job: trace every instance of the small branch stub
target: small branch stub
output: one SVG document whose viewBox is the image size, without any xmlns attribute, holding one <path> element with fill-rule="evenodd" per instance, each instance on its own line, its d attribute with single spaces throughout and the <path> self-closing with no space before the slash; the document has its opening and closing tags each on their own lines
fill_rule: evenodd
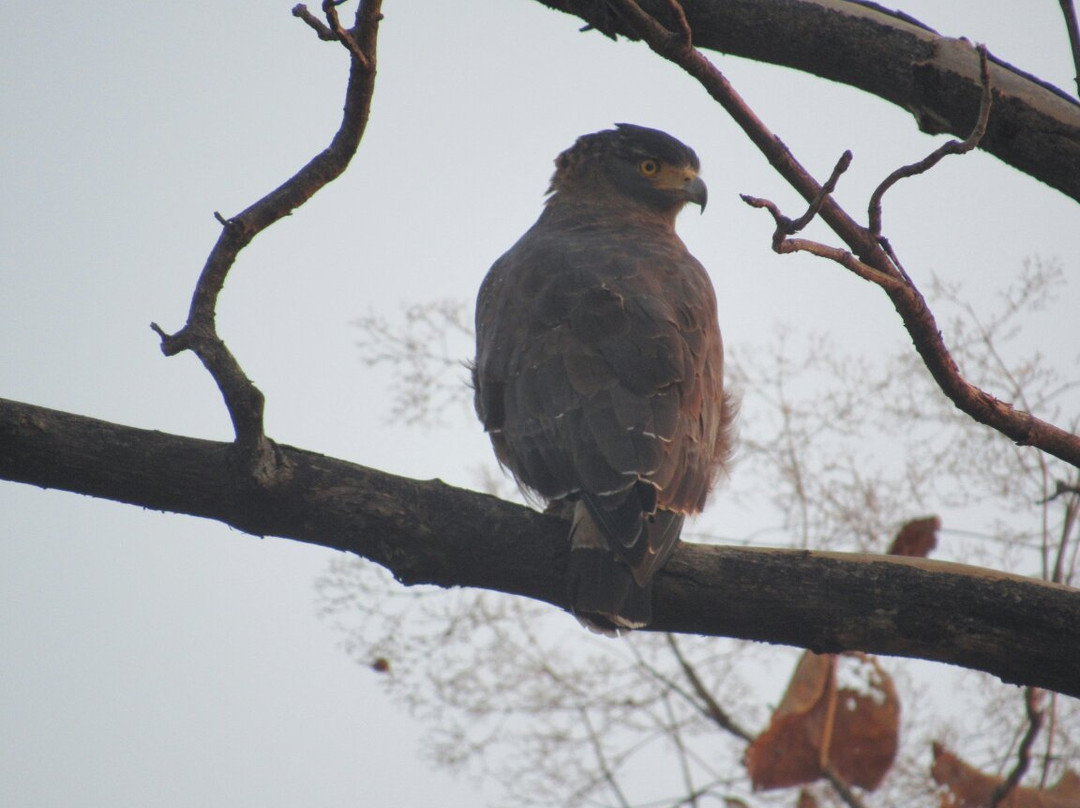
<svg viewBox="0 0 1080 808">
<path fill-rule="evenodd" d="M 324 0 L 321 7 L 328 23 L 324 23 L 314 16 L 304 4 L 295 5 L 290 13 L 302 20 L 315 31 L 322 41 L 338 41 L 349 51 L 352 56 L 365 70 L 372 69 L 371 59 L 358 42 L 355 35 L 360 25 L 360 16 L 363 6 L 358 10 L 356 27 L 349 29 L 343 28 L 336 8 L 348 0 Z"/>
</svg>

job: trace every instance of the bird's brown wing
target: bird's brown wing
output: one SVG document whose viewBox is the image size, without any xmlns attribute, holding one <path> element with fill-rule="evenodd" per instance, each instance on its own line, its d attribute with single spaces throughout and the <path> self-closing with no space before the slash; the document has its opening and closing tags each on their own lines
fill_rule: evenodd
<svg viewBox="0 0 1080 808">
<path fill-rule="evenodd" d="M 642 530 L 643 519 L 657 509 L 683 514 L 698 512 L 727 453 L 727 430 L 731 415 L 722 390 L 722 353 L 714 293 L 704 270 L 671 230 L 648 230 L 635 223 L 599 230 L 560 228 L 542 220 L 493 266 L 482 287 L 477 308 L 478 355 L 474 372 L 477 410 L 503 464 L 511 470 L 522 485 L 548 499 L 579 495 L 615 549 L 632 566 L 666 557 L 679 532 Z M 660 537 L 667 547 L 649 546 Z M 657 565 L 650 563 L 646 581 Z"/>
</svg>

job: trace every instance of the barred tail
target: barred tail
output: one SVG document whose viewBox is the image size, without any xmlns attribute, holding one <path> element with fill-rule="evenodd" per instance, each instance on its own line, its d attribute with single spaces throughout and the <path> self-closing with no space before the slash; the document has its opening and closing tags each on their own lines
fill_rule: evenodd
<svg viewBox="0 0 1080 808">
<path fill-rule="evenodd" d="M 588 628 L 611 635 L 647 626 L 652 621 L 652 577 L 662 566 L 677 542 L 683 520 L 681 515 L 663 511 L 644 517 L 640 540 L 653 551 L 644 554 L 633 568 L 612 549 L 612 545 L 584 502 L 578 501 L 575 506 L 571 532 L 571 551 L 568 575 L 570 603 L 575 614 Z"/>
</svg>

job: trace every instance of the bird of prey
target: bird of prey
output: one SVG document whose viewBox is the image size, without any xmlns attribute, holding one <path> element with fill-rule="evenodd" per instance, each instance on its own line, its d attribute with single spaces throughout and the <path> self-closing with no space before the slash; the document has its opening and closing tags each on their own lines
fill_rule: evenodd
<svg viewBox="0 0 1080 808">
<path fill-rule="evenodd" d="M 569 599 L 575 614 L 589 626 L 608 633 L 643 627 L 652 620 L 652 580 L 676 545 L 686 515 L 698 513 L 730 456 L 735 406 L 723 387 L 723 352 L 714 291 L 706 272 L 674 231 L 675 217 L 688 201 L 705 208 L 707 195 L 695 151 L 662 131 L 620 123 L 615 128 L 583 136 L 558 156 L 545 207 L 537 222 L 492 266 L 479 291 L 476 314 L 475 407 L 499 459 L 527 493 L 572 510 Z"/>
</svg>

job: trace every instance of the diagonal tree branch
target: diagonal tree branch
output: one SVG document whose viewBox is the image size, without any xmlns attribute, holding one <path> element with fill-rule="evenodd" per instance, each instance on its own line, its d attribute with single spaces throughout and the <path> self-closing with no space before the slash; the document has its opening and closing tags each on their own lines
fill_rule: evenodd
<svg viewBox="0 0 1080 808">
<path fill-rule="evenodd" d="M 619 781 L 608 762 L 598 733 L 589 718 L 588 710 L 583 707 L 579 711 L 583 725 L 587 731 L 596 762 L 600 769 L 603 780 L 607 783 L 609 789 L 621 808 L 631 808 L 631 804 L 619 785 Z"/>
<path fill-rule="evenodd" d="M 966 40 L 943 36 L 912 18 L 879 5 L 848 0 L 683 0 L 681 6 L 697 47 L 783 66 L 862 89 L 912 114 L 921 130 L 933 134 L 948 133 L 962 137 L 970 131 L 979 103 L 981 84 L 973 46 Z M 979 148 L 1080 202 L 1080 104 L 1059 89 L 991 56 L 990 73 L 996 96 L 995 112 Z M 545 6 L 576 16 L 606 35 L 639 39 L 641 32 L 621 3 L 592 0 L 537 0 Z M 674 31 L 679 28 L 669 0 L 641 0 L 640 7 Z"/>
<path fill-rule="evenodd" d="M 882 286 L 906 327 L 921 358 L 941 390 L 962 411 L 975 420 L 993 428 L 1021 445 L 1031 445 L 1080 468 L 1080 437 L 1003 402 L 965 380 L 945 344 L 932 312 L 884 239 L 859 223 L 843 210 L 785 146 L 754 113 L 719 70 L 693 46 L 684 28 L 672 33 L 633 0 L 611 0 L 652 50 L 693 76 L 732 117 L 780 174 L 794 187 L 849 248 L 851 252 L 798 239 L 774 239 L 774 248 L 779 252 L 806 250 L 835 261 L 865 279 Z M 778 228 L 791 226 L 791 220 L 781 216 L 775 206 L 756 200 L 752 204 L 770 207 Z M 988 114 L 990 87 L 983 86 L 982 111 Z M 968 143 L 983 129 L 984 115 L 980 115 Z M 842 158 L 829 182 L 834 183 L 845 163 Z"/>
<path fill-rule="evenodd" d="M 1024 693 L 1024 698 L 1027 721 L 1027 727 L 1017 750 L 1017 761 L 1007 777 L 992 790 L 988 808 L 998 808 L 1017 786 L 1030 766 L 1031 760 L 1031 749 L 1042 727 L 1045 715 L 1040 706 L 1041 694 L 1036 688 L 1027 687 Z"/>
<path fill-rule="evenodd" d="M 0 479 L 71 491 L 148 508 L 210 518 L 252 535 L 288 538 L 360 555 L 388 568 L 402 583 L 477 587 L 533 598 L 565 608 L 566 522 L 495 498 L 454 488 L 437 481 L 414 481 L 287 446 L 278 447 L 293 472 L 287 481 L 271 489 L 255 487 L 230 459 L 231 445 L 133 428 L 0 399 Z M 1005 680 L 1080 696 L 1080 590 L 993 571 L 920 559 L 819 552 L 750 549 L 683 544 L 656 581 L 654 630 L 726 636 L 799 646 L 819 652 L 862 651 L 935 660 L 986 671 Z"/>
<path fill-rule="evenodd" d="M 227 219 L 215 213 L 223 229 L 208 258 L 196 284 L 186 324 L 176 333 L 168 334 L 154 322 L 151 326 L 161 339 L 161 350 L 168 357 L 189 349 L 197 355 L 221 391 L 233 425 L 238 458 L 256 485 L 268 486 L 282 483 L 288 476 L 288 467 L 265 434 L 263 425 L 264 397 L 216 332 L 216 305 L 228 274 L 241 250 L 265 229 L 287 215 L 344 172 L 359 145 L 368 120 L 376 73 L 375 59 L 378 27 L 381 16 L 381 0 L 365 0 L 358 8 L 354 27 L 346 31 L 340 24 L 333 1 L 323 3 L 330 26 L 323 25 L 300 4 L 292 12 L 315 29 L 322 39 L 341 41 L 351 55 L 351 67 L 341 125 L 328 147 L 314 157 L 292 177 L 237 215 Z"/>
<path fill-rule="evenodd" d="M 746 741 L 751 741 L 755 736 L 736 722 L 718 702 L 701 680 L 696 671 L 682 653 L 675 635 L 668 633 L 666 639 L 669 646 L 689 682 L 696 696 L 700 699 L 702 712 L 722 729 Z"/>
</svg>

